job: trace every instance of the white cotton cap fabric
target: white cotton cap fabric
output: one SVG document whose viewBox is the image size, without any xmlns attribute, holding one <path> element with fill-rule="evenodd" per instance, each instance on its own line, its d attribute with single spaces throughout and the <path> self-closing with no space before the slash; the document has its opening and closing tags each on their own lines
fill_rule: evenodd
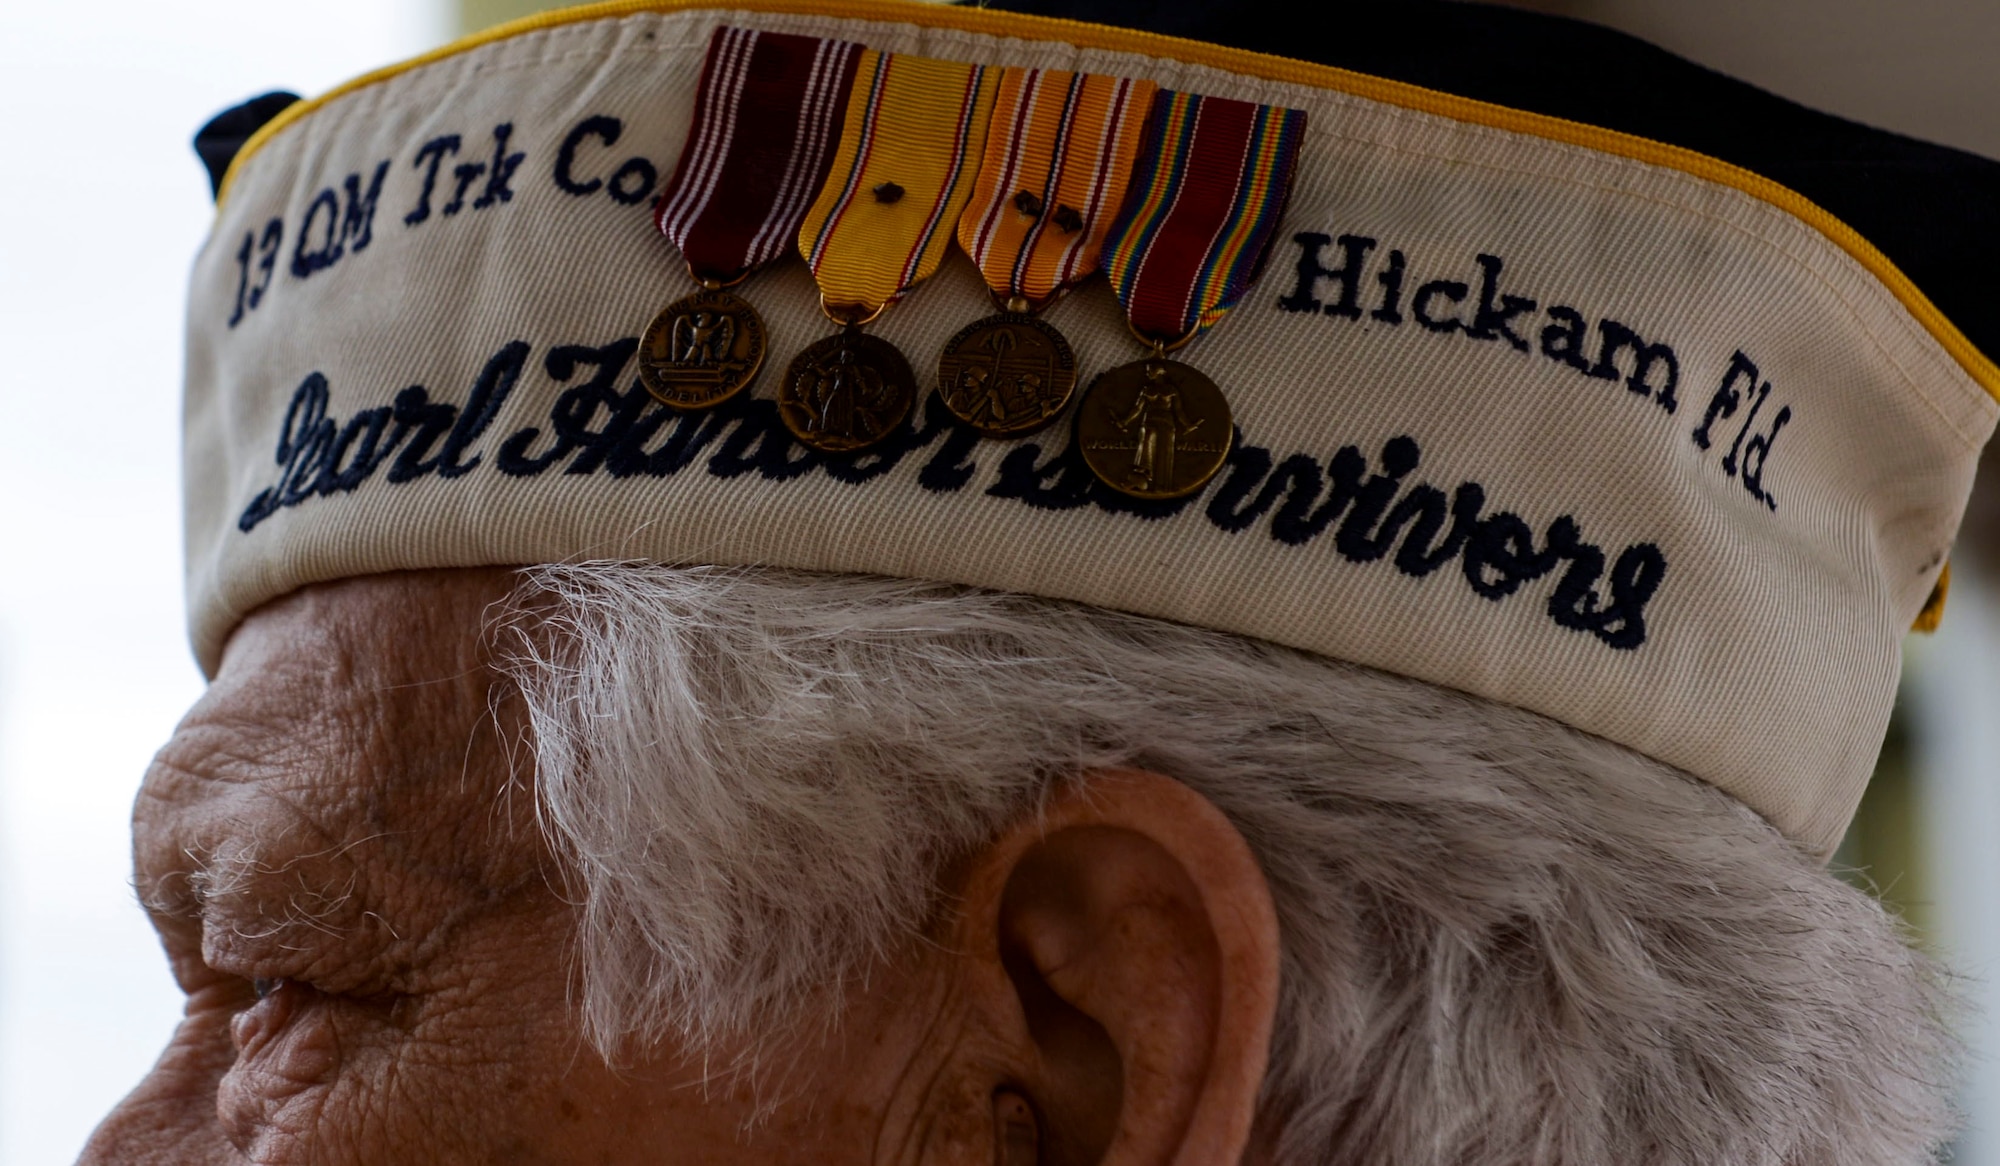
<svg viewBox="0 0 2000 1166">
<path fill-rule="evenodd" d="M 284 124 L 239 159 L 192 279 L 185 414 L 188 595 L 193 646 L 210 673 L 244 614 L 302 584 L 392 570 L 613 558 L 874 573 L 976 585 L 1117 608 L 1261 638 L 1525 707 L 1664 761 L 1736 795 L 1810 852 L 1828 854 L 1843 833 L 1876 758 L 1897 683 L 1902 637 L 1937 582 L 1996 409 L 1978 360 L 1962 361 L 1901 289 L 1803 214 L 1687 168 L 1355 94 L 1335 71 L 1228 70 L 1166 38 L 1145 53 L 1093 46 L 1073 25 L 1022 18 L 831 4 L 816 12 L 715 9 L 589 14 L 462 48 L 350 88 Z M 885 453 L 825 460 L 789 439 L 770 404 L 789 356 L 830 331 L 802 261 L 783 259 L 736 289 L 764 315 L 771 355 L 749 397 L 709 415 L 672 415 L 639 389 L 629 345 L 658 310 L 694 287 L 647 212 L 682 147 L 706 42 L 719 24 L 842 38 L 898 53 L 1149 77 L 1167 87 L 1300 108 L 1310 117 L 1293 194 L 1262 280 L 1221 324 L 1178 354 L 1224 388 L 1240 431 L 1237 453 L 1204 492 L 1181 506 L 1134 506 L 1089 481 L 1062 425 L 1018 443 L 974 439 L 925 406 Z M 958 254 L 869 329 L 909 355 L 926 396 L 945 340 L 992 308 L 977 272 Z M 1087 378 L 1141 355 L 1102 279 L 1050 309 Z M 1336 274 L 1347 257 L 1358 258 L 1351 312 Z M 1345 507 L 1327 504 L 1343 473 L 1358 488 Z"/>
</svg>

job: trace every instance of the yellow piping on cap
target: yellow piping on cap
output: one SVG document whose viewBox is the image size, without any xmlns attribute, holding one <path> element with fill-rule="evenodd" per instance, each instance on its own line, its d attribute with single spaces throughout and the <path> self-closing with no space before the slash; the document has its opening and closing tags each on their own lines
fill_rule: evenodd
<svg viewBox="0 0 2000 1166">
<path fill-rule="evenodd" d="M 1924 634 L 1934 633 L 1940 625 L 1950 585 L 1950 566 L 1948 561 L 1941 570 L 1933 589 L 1912 626 L 1911 631 Z"/>
<path fill-rule="evenodd" d="M 567 24 L 635 15 L 707 9 L 796 14 L 900 23 L 1035 40 L 1056 40 L 1079 47 L 1125 52 L 1203 65 L 1238 74 L 1332 90 L 1430 114 L 1566 143 L 1673 169 L 1732 188 L 1781 209 L 1818 231 L 1872 273 L 1988 394 L 2000 401 L 2000 370 L 1967 339 L 1890 260 L 1853 229 L 1800 194 L 1755 173 L 1703 154 L 1634 135 L 1466 98 L 1338 68 L 1178 38 L 1063 19 L 896 0 L 611 0 L 542 13 L 499 25 L 403 62 L 364 74 L 316 98 L 293 104 L 253 134 L 230 164 L 217 195 L 220 207 L 238 167 L 283 129 L 328 102 L 409 71 L 497 41 Z"/>
</svg>

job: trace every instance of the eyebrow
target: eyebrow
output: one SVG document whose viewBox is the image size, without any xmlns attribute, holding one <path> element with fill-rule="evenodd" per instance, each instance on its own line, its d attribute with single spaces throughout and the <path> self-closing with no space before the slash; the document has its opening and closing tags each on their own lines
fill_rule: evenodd
<svg viewBox="0 0 2000 1166">
<path fill-rule="evenodd" d="M 181 919 L 202 920 L 213 914 L 210 905 L 226 901 L 253 902 L 268 921 L 268 927 L 246 932 L 241 926 L 232 929 L 241 939 L 266 939 L 294 926 L 303 926 L 337 938 L 341 933 L 325 921 L 353 901 L 361 875 L 359 867 L 350 867 L 340 887 L 318 886 L 301 874 L 282 897 L 284 913 L 273 917 L 268 910 L 277 898 L 260 892 L 271 888 L 274 881 L 295 872 L 316 859 L 336 858 L 355 847 L 393 833 L 385 829 L 321 849 L 292 855 L 275 864 L 265 858 L 266 848 L 256 840 L 239 840 L 230 850 L 202 852 L 184 845 L 176 852 L 184 862 L 150 877 L 143 870 L 134 872 L 133 887 L 139 903 L 148 912 Z M 362 915 L 380 917 L 376 911 L 362 911 Z"/>
</svg>

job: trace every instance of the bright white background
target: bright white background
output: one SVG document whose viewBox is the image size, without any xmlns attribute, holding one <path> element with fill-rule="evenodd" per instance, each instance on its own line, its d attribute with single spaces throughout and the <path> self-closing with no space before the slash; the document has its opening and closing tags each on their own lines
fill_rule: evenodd
<svg viewBox="0 0 2000 1166">
<path fill-rule="evenodd" d="M 187 142 L 207 116 L 248 96 L 280 87 L 307 94 L 442 41 L 459 8 L 496 19 L 535 0 L 349 0 L 308 6 L 295 0 L 0 0 L 0 1166 L 53 1166 L 71 1161 L 97 1118 L 141 1075 L 173 1025 L 179 1001 L 129 889 L 125 818 L 143 766 L 201 685 L 183 641 L 178 526 L 178 394 L 183 277 L 210 219 L 207 181 Z M 1901 130 L 1991 152 L 2000 141 L 2000 6 L 1993 0 L 1512 0 L 1606 22 L 1807 102 Z M 1992 712 L 2000 683 L 2000 590 L 1968 578 L 1938 639 L 1917 655 L 1912 681 L 1928 705 L 1915 724 L 1940 930 L 1988 1011 L 1965 1025 L 1976 1055 L 1966 1102 L 1975 1118 L 1960 1164 L 2000 1162 L 2000 848 L 2000 742 Z"/>
<path fill-rule="evenodd" d="M 0 463 L 0 1163 L 11 1166 L 69 1163 L 99 1116 L 142 1074 L 178 1016 L 178 997 L 130 891 L 124 826 L 139 774 L 201 685 L 182 634 L 177 442 L 183 282 L 211 215 L 207 179 L 188 142 L 212 112 L 278 87 L 308 94 L 442 40 L 450 12 L 434 0 L 343 0 L 333 5 L 256 0 L 44 2 L 0 1 Z"/>
</svg>

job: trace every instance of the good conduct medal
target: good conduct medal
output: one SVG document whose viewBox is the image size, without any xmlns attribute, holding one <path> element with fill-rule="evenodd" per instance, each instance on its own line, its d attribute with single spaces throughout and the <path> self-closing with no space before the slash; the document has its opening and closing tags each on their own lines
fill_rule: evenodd
<svg viewBox="0 0 2000 1166">
<path fill-rule="evenodd" d="M 969 324 L 951 339 L 940 358 L 936 384 L 946 407 L 959 419 L 989 437 L 1012 438 L 1035 432 L 1057 419 L 1070 400 L 1076 380 L 1075 358 L 1064 336 L 1036 315 L 1073 285 L 1097 271 L 1106 229 L 1123 199 L 1156 85 L 1149 81 L 1034 69 L 1002 69 L 983 160 L 968 206 L 958 222 L 958 242 L 978 266 L 1001 313 Z"/>
<path fill-rule="evenodd" d="M 1258 274 L 1284 207 L 1305 122 L 1305 112 L 1162 90 L 1155 97 L 1124 206 L 1107 234 L 1104 265 L 1134 335 L 1154 350 L 1149 357 L 1105 372 L 1093 380 L 1078 410 L 1076 441 L 1086 463 L 1105 484 L 1134 498 L 1164 500 L 1198 492 L 1225 463 L 1233 438 L 1233 421 L 1228 404 L 1212 379 L 1167 355 L 1215 323 L 1241 298 Z"/>
<path fill-rule="evenodd" d="M 862 52 L 830 175 L 798 231 L 798 245 L 819 284 L 823 310 L 842 330 L 807 349 L 792 361 L 777 397 L 781 419 L 801 443 L 830 453 L 860 450 L 881 440 L 906 419 L 916 399 L 915 381 L 906 358 L 888 342 L 860 330 L 939 266 L 968 198 L 990 117 L 998 69 L 867 50 Z"/>
<path fill-rule="evenodd" d="M 727 289 L 785 251 L 833 162 L 834 144 L 862 48 L 850 42 L 722 27 L 711 38 L 696 99 L 692 125 L 675 172 L 655 208 L 655 225 L 681 249 L 700 290 L 664 308 L 645 330 L 638 355 L 639 378 L 653 396 L 674 408 L 702 409 L 726 400 L 753 382 L 765 355 L 765 328 L 755 309 Z"/>
</svg>

